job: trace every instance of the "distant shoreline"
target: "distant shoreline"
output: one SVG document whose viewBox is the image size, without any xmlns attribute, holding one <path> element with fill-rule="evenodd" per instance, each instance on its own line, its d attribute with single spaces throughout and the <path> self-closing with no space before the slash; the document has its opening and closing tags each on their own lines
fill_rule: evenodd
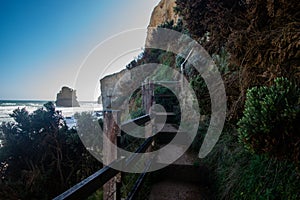
<svg viewBox="0 0 300 200">
<path fill-rule="evenodd" d="M 11 122 L 13 121 L 12 117 L 8 116 L 13 112 L 13 110 L 20 108 L 26 108 L 26 109 L 29 113 L 33 112 L 38 109 L 43 107 L 44 103 L 51 102 L 55 103 L 55 101 L 34 100 L 0 100 L 0 123 L 3 122 Z M 65 107 L 55 106 L 56 111 L 61 111 L 64 117 L 67 117 L 72 116 L 77 112 L 88 112 L 99 111 L 103 109 L 102 104 L 98 104 L 98 102 L 96 101 L 79 101 L 79 103 L 81 107 Z"/>
<path fill-rule="evenodd" d="M 0 102 L 43 102 L 47 103 L 48 102 L 53 102 L 54 104 L 55 100 L 17 100 L 11 99 L 13 100 L 5 99 L 0 99 Z M 86 103 L 96 103 L 99 101 L 95 100 L 94 101 L 82 100 L 84 101 L 79 101 L 77 102 Z"/>
</svg>

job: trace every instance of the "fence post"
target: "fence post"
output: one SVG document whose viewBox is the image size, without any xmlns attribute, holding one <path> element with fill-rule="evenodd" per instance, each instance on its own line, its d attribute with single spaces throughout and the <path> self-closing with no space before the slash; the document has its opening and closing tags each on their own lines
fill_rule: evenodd
<svg viewBox="0 0 300 200">
<path fill-rule="evenodd" d="M 117 158 L 117 136 L 120 135 L 121 130 L 120 127 L 120 111 L 115 111 L 112 110 L 108 111 L 104 111 L 103 114 L 104 119 L 103 124 L 103 132 L 110 141 L 109 143 L 107 140 L 103 140 L 103 157 L 104 163 L 108 164 L 116 160 Z M 103 199 L 106 200 L 116 200 L 117 196 L 116 194 L 117 188 L 117 177 L 114 177 L 103 186 Z"/>
<path fill-rule="evenodd" d="M 142 86 L 142 93 L 143 105 L 143 109 L 145 112 L 145 114 L 152 114 L 150 109 L 151 107 L 154 103 L 154 86 L 153 82 L 149 81 L 145 81 L 143 85 Z M 153 125 L 152 125 L 154 121 L 152 120 L 150 120 L 147 124 L 146 122 L 145 131 L 145 137 L 147 138 L 152 136 L 153 134 Z M 151 150 L 151 146 L 149 146 L 149 147 L 146 151 L 146 152 L 150 152 Z"/>
<path fill-rule="evenodd" d="M 154 99 L 154 84 L 150 81 L 145 81 L 142 85 L 142 96 L 143 108 L 145 112 L 145 114 L 149 114 L 151 106 L 153 105 Z"/>
</svg>

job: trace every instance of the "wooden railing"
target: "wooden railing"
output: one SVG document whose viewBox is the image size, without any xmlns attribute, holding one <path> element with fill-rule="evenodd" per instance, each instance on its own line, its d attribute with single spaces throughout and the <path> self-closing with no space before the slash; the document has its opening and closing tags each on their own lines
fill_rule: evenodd
<svg viewBox="0 0 300 200">
<path fill-rule="evenodd" d="M 153 141 L 153 137 L 149 137 L 140 145 L 132 156 L 128 158 L 121 158 L 113 162 L 109 165 L 104 167 L 87 178 L 72 187 L 63 193 L 53 199 L 56 200 L 72 200 L 85 199 L 91 195 L 119 173 L 121 172 L 115 169 L 118 166 L 123 165 L 124 167 L 132 165 L 136 162 L 137 157 L 138 153 L 144 153 L 149 147 Z M 134 125 L 143 125 L 151 120 L 150 115 L 148 114 L 126 122 L 121 125 L 121 130 L 125 129 L 129 130 Z M 136 184 L 134 186 L 132 191 L 127 199 L 131 199 L 135 196 L 141 185 L 145 176 L 145 173 L 142 173 Z"/>
<path fill-rule="evenodd" d="M 117 152 L 114 148 L 110 149 L 112 145 L 106 150 L 111 154 L 109 160 L 114 161 L 109 165 L 104 167 L 100 170 L 90 176 L 55 198 L 53 200 L 73 200 L 84 199 L 88 197 L 103 186 L 104 189 L 109 183 L 120 171 L 116 170 L 117 168 L 113 166 L 121 165 L 125 167 L 129 167 L 134 165 L 139 157 L 137 153 L 143 153 L 147 151 L 152 143 L 154 139 L 151 125 L 149 129 L 145 130 L 145 135 L 147 139 L 140 145 L 132 156 L 128 158 L 120 158 Z M 109 110 L 103 111 L 104 117 L 104 133 L 110 140 L 116 146 L 118 142 L 117 135 L 126 134 L 127 131 L 130 131 L 137 126 L 145 125 L 147 123 L 153 118 L 150 113 L 150 109 L 154 102 L 154 89 L 155 83 L 149 82 L 142 84 L 142 96 L 143 108 L 146 114 L 146 115 L 128 121 L 124 123 L 119 126 L 120 115 L 113 110 Z M 141 187 L 144 179 L 146 175 L 147 168 L 149 168 L 151 164 L 150 160 L 145 169 L 144 168 L 145 173 L 142 173 L 134 185 L 131 191 L 126 199 L 130 200 L 134 198 L 137 194 Z M 156 84 L 178 84 L 178 82 L 167 81 L 165 82 L 159 82 Z M 119 200 L 121 195 L 117 194 L 115 199 Z M 159 113 L 158 115 L 154 115 L 159 118 Z M 105 199 L 113 199 L 108 197 Z"/>
</svg>

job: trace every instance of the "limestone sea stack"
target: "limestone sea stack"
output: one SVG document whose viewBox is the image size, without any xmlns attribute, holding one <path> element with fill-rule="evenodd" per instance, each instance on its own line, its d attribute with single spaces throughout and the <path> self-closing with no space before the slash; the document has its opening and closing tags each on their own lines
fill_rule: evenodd
<svg viewBox="0 0 300 200">
<path fill-rule="evenodd" d="M 56 106 L 63 107 L 79 107 L 79 103 L 78 103 L 76 94 L 76 90 L 74 90 L 68 87 L 64 86 L 58 94 L 57 92 L 56 105 Z"/>
</svg>

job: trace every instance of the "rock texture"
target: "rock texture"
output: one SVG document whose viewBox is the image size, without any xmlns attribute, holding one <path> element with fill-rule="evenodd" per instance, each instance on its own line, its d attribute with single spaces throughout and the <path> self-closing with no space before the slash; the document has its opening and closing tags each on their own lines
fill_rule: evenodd
<svg viewBox="0 0 300 200">
<path fill-rule="evenodd" d="M 174 12 L 174 8 L 176 5 L 176 0 L 162 0 L 154 9 L 151 17 L 149 27 L 155 27 L 159 26 L 159 25 L 172 20 L 175 22 L 173 23 L 177 23 L 179 16 Z"/>
<path fill-rule="evenodd" d="M 112 109 L 112 107 L 111 102 L 115 99 L 117 95 L 121 95 L 116 90 L 117 86 L 116 86 L 118 82 L 128 71 L 129 70 L 125 69 L 117 73 L 110 75 L 107 76 L 100 80 L 101 90 L 102 104 L 104 109 Z"/>
<path fill-rule="evenodd" d="M 64 86 L 61 90 L 57 95 L 56 102 L 56 106 L 65 107 L 79 107 L 79 103 L 78 103 L 76 94 L 76 90 L 74 90 L 68 87 Z"/>
<path fill-rule="evenodd" d="M 158 66 L 154 64 L 148 64 L 137 67 L 129 70 L 125 69 L 120 72 L 107 76 L 100 80 L 102 101 L 103 109 L 108 110 L 112 109 L 113 110 L 118 110 L 122 111 L 121 119 L 125 119 L 123 117 L 127 116 L 128 112 L 128 105 L 130 97 L 134 92 L 136 90 L 140 89 L 142 84 L 153 72 L 153 71 L 157 70 Z"/>
<path fill-rule="evenodd" d="M 107 76 L 100 80 L 103 109 L 120 109 L 120 102 L 116 102 L 116 100 L 122 101 L 120 100 L 120 96 L 126 98 L 126 92 L 131 87 L 135 87 L 133 82 L 137 82 L 141 83 L 143 82 L 142 78 L 147 76 L 140 76 L 141 71 L 147 74 L 151 74 L 154 69 L 149 68 L 145 68 L 142 70 L 131 70 L 125 69 L 117 73 Z M 177 23 L 179 16 L 175 14 L 174 9 L 176 5 L 176 0 L 162 0 L 154 9 L 151 16 L 150 22 L 148 27 L 156 27 L 168 21 L 172 20 Z M 149 46 L 147 44 L 151 39 L 151 31 L 150 31 L 145 42 L 145 46 Z M 118 105 L 117 108 L 114 105 Z M 113 102 L 113 105 L 110 104 Z"/>
<path fill-rule="evenodd" d="M 98 104 L 102 104 L 102 99 L 101 94 L 98 98 L 97 102 Z"/>
</svg>

